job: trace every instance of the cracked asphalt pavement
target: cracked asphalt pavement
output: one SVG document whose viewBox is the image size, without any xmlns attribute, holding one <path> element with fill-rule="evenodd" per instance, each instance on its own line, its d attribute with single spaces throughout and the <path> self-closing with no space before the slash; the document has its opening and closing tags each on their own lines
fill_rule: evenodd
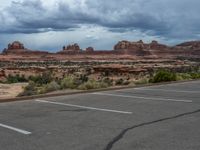
<svg viewBox="0 0 200 150">
<path fill-rule="evenodd" d="M 148 87 L 134 88 L 101 92 L 71 95 L 38 99 L 34 99 L 30 101 L 25 101 L 4 103 L 0 103 L 0 149 L 5 150 L 94 150 L 200 150 L 200 81 L 192 81 L 188 82 L 154 86 Z"/>
</svg>

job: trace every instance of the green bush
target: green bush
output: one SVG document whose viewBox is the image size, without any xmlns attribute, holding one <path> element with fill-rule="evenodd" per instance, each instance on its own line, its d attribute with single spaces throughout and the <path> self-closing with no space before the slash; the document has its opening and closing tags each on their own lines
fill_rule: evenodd
<svg viewBox="0 0 200 150">
<path fill-rule="evenodd" d="M 42 94 L 50 92 L 56 91 L 60 89 L 60 85 L 55 81 L 53 81 L 49 83 L 45 85 L 44 85 L 39 89 L 39 93 Z"/>
<path fill-rule="evenodd" d="M 114 85 L 113 84 L 113 80 L 107 77 L 103 79 L 102 82 L 106 83 L 110 86 Z"/>
<path fill-rule="evenodd" d="M 177 73 L 177 80 L 187 80 L 192 79 L 191 75 L 188 73 Z"/>
<path fill-rule="evenodd" d="M 80 81 L 74 77 L 70 76 L 66 76 L 61 82 L 61 87 L 62 89 L 66 89 L 71 88 L 69 89 L 74 89 L 78 87 L 80 83 Z"/>
<path fill-rule="evenodd" d="M 129 80 L 125 80 L 123 83 L 123 85 L 129 85 L 130 83 L 130 81 Z"/>
<path fill-rule="evenodd" d="M 9 84 L 14 83 L 24 82 L 28 82 L 28 81 L 25 77 L 24 75 L 20 75 L 18 74 L 14 76 L 12 75 L 8 75 L 7 80 L 6 78 L 7 81 L 5 82 Z"/>
<path fill-rule="evenodd" d="M 88 76 L 84 74 L 81 74 L 79 78 L 80 82 L 83 83 L 88 81 Z"/>
<path fill-rule="evenodd" d="M 175 81 L 177 80 L 177 78 L 176 74 L 167 70 L 161 70 L 157 72 L 150 81 L 154 83 L 162 82 Z"/>
<path fill-rule="evenodd" d="M 122 79 L 121 77 L 120 79 L 119 79 L 115 81 L 115 85 L 126 85 L 130 84 L 130 81 Z"/>
<path fill-rule="evenodd" d="M 123 85 L 123 79 L 121 78 L 115 81 L 115 85 Z"/>
<path fill-rule="evenodd" d="M 97 89 L 102 88 L 107 88 L 109 85 L 107 83 L 103 82 L 98 82 L 94 80 L 88 80 L 88 81 L 82 84 L 78 87 L 78 89 L 83 90 Z"/>
<path fill-rule="evenodd" d="M 29 96 L 38 94 L 37 91 L 36 84 L 33 82 L 29 82 L 29 83 L 25 88 L 24 86 L 24 91 L 17 96 Z"/>
<path fill-rule="evenodd" d="M 36 76 L 31 76 L 30 75 L 29 80 L 35 82 L 37 84 L 41 85 L 50 83 L 53 79 L 51 72 L 45 72 L 40 75 Z"/>
<path fill-rule="evenodd" d="M 194 79 L 200 79 L 200 73 L 190 73 L 191 78 Z"/>
<path fill-rule="evenodd" d="M 46 85 L 46 91 L 48 92 L 55 91 L 60 89 L 60 85 L 55 81 L 54 81 L 50 82 L 50 83 Z"/>
<path fill-rule="evenodd" d="M 145 84 L 149 83 L 149 79 L 147 78 L 143 78 L 134 82 L 136 85 Z"/>
</svg>

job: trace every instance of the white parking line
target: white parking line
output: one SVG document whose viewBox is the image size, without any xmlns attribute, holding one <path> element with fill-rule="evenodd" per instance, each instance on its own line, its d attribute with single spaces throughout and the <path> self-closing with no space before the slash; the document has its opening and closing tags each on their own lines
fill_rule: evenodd
<svg viewBox="0 0 200 150">
<path fill-rule="evenodd" d="M 199 91 L 192 91 L 178 90 L 169 90 L 163 89 L 149 88 L 135 88 L 135 90 L 142 90 L 155 91 L 160 91 L 169 92 L 182 93 L 198 93 L 196 94 L 200 93 Z"/>
<path fill-rule="evenodd" d="M 132 114 L 132 112 L 122 111 L 108 109 L 104 109 L 100 108 L 90 107 L 77 105 L 69 104 L 58 102 L 49 101 L 43 100 L 36 100 L 37 102 L 46 103 L 58 105 L 60 105 L 72 107 L 81 108 L 85 109 L 94 110 L 108 112 L 118 113 L 125 114 Z"/>
<path fill-rule="evenodd" d="M 28 131 L 27 131 L 17 128 L 3 124 L 0 123 L 0 127 L 6 128 L 17 132 L 23 134 L 28 135 L 32 133 Z"/>
<path fill-rule="evenodd" d="M 107 93 L 103 93 L 97 92 L 99 93 L 90 93 L 96 95 L 111 96 L 119 97 L 130 98 L 137 98 L 133 100 L 140 99 L 146 100 L 159 101 L 167 101 L 178 102 L 191 103 L 194 101 L 190 100 L 184 100 L 170 99 L 161 98 L 149 97 L 141 97 L 137 96 L 123 95 L 113 94 Z"/>
</svg>

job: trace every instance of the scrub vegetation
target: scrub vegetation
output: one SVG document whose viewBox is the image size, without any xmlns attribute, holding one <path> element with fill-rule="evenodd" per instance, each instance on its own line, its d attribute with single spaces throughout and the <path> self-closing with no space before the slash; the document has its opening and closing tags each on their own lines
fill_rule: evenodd
<svg viewBox="0 0 200 150">
<path fill-rule="evenodd" d="M 197 69 L 187 72 L 177 72 L 170 70 L 165 69 L 161 69 L 156 71 L 150 75 L 143 75 L 138 79 L 133 81 L 126 77 L 127 78 L 122 78 L 114 79 L 106 75 L 101 74 L 101 78 L 97 78 L 99 79 L 89 77 L 87 74 L 73 75 L 67 75 L 62 78 L 56 78 L 52 72 L 45 72 L 36 76 L 32 76 L 26 77 L 21 75 L 17 75 L 13 76 L 9 75 L 8 76 L 5 82 L 6 83 L 15 83 L 28 82 L 28 85 L 24 87 L 24 91 L 17 96 L 29 96 L 34 95 L 43 94 L 56 91 L 69 89 L 80 90 L 85 90 L 98 89 L 111 87 L 116 86 L 123 86 L 144 85 L 150 83 L 168 82 L 173 81 L 189 80 L 196 79 L 200 79 L 200 73 L 199 69 Z"/>
</svg>

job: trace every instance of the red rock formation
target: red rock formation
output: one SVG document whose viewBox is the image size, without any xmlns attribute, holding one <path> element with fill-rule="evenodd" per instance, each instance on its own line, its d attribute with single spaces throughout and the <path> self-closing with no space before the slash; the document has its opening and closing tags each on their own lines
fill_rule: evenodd
<svg viewBox="0 0 200 150">
<path fill-rule="evenodd" d="M 145 43 L 141 40 L 137 42 L 123 41 L 118 42 L 114 47 L 114 50 L 147 50 L 152 49 L 159 50 L 163 49 L 168 48 L 166 45 L 160 44 L 156 41 L 153 41 L 149 44 Z"/>
<path fill-rule="evenodd" d="M 86 47 L 86 52 L 90 52 L 88 53 L 94 52 L 94 48 L 92 47 L 88 47 L 87 49 Z"/>
<path fill-rule="evenodd" d="M 44 55 L 49 54 L 48 52 L 44 51 L 33 51 L 25 48 L 23 44 L 22 43 L 18 41 L 14 41 L 13 43 L 8 44 L 8 48 L 7 49 L 5 48 L 2 53 L 2 54 L 6 55 L 11 54 L 24 56 L 22 55 L 29 55 L 27 56 L 36 55 Z"/>
<path fill-rule="evenodd" d="M 88 59 L 89 56 L 92 60 L 99 59 L 103 59 L 107 60 L 112 59 L 116 60 L 121 59 L 147 59 L 170 58 L 174 58 L 181 57 L 188 58 L 199 57 L 200 59 L 200 41 L 195 41 L 183 43 L 173 47 L 168 46 L 161 44 L 156 41 L 152 41 L 151 43 L 145 43 L 141 40 L 137 42 L 123 41 L 118 42 L 114 47 L 114 50 L 96 50 L 96 51 L 91 47 L 89 47 L 84 51 L 81 50 L 78 44 L 74 44 L 66 46 L 64 46 L 62 51 L 55 53 L 49 53 L 45 51 L 34 51 L 24 48 L 23 44 L 17 41 L 14 42 L 8 45 L 8 48 L 3 50 L 3 54 L 1 59 L 5 59 L 5 60 L 10 57 L 14 60 L 14 59 L 21 60 L 21 59 L 26 60 L 32 60 L 30 59 L 37 60 L 45 61 L 48 60 L 61 60 L 72 59 L 72 58 L 77 60 L 80 59 Z M 16 56 L 16 58 L 13 57 Z"/>
<path fill-rule="evenodd" d="M 24 45 L 18 41 L 14 41 L 13 43 L 9 44 L 8 45 L 8 50 L 15 49 L 24 49 Z"/>
<path fill-rule="evenodd" d="M 122 41 L 121 41 L 119 42 L 114 46 L 114 50 L 131 50 L 129 49 L 135 50 L 139 50 L 145 48 L 143 47 L 144 45 L 142 41 L 136 42 Z"/>
<path fill-rule="evenodd" d="M 15 54 L 20 53 L 21 54 L 27 52 L 25 51 L 29 51 L 23 47 L 25 46 L 20 42 L 18 41 L 14 41 L 13 43 L 8 44 L 8 45 L 7 49 L 5 49 L 3 50 L 3 54 Z"/>
<path fill-rule="evenodd" d="M 151 55 L 149 51 L 149 45 L 144 43 L 141 39 L 140 41 L 136 42 L 122 41 L 118 42 L 114 47 L 114 51 L 122 51 L 126 54 L 130 54 L 134 55 L 139 56 Z"/>
<path fill-rule="evenodd" d="M 155 50 L 163 50 L 167 48 L 170 48 L 165 45 L 161 44 L 160 44 L 156 41 L 154 40 L 149 44 L 149 48 Z"/>
<path fill-rule="evenodd" d="M 63 51 L 66 52 L 80 52 L 81 51 L 80 46 L 76 43 L 71 45 L 65 46 L 63 46 Z"/>
<path fill-rule="evenodd" d="M 185 42 L 180 44 L 175 47 L 177 48 L 181 49 L 179 48 L 188 49 L 192 49 L 190 50 L 196 49 L 200 49 L 200 41 L 192 41 L 188 42 Z"/>
<path fill-rule="evenodd" d="M 167 46 L 163 44 L 158 43 L 157 41 L 153 41 L 150 43 L 145 43 L 141 40 L 137 42 L 123 41 L 118 42 L 114 47 L 114 51 L 120 51 L 125 53 L 123 54 L 128 54 L 134 56 L 139 56 L 157 58 L 168 58 L 187 57 L 200 57 L 199 55 L 200 53 L 200 41 L 185 42 L 174 47 Z"/>
</svg>

